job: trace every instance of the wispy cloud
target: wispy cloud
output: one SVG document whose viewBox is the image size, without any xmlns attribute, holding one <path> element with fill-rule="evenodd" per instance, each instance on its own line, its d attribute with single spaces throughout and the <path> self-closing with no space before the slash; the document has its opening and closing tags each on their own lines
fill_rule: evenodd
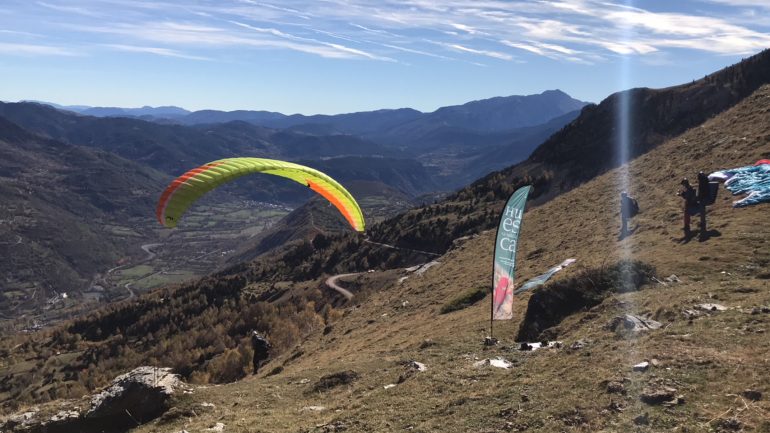
<svg viewBox="0 0 770 433">
<path fill-rule="evenodd" d="M 478 55 L 504 61 L 521 61 L 536 55 L 560 61 L 589 63 L 617 55 L 645 56 L 682 49 L 721 54 L 746 54 L 770 46 L 767 17 L 750 11 L 770 9 L 769 0 L 695 0 L 705 7 L 689 8 L 694 12 L 663 11 L 665 4 L 654 9 L 642 1 L 633 8 L 617 0 L 446 0 L 439 2 L 428 0 L 294 0 L 280 1 L 238 0 L 101 0 L 36 0 L 28 9 L 27 22 L 32 22 L 40 10 L 71 15 L 69 21 L 48 23 L 51 28 L 105 36 L 98 43 L 130 47 L 163 47 L 158 50 L 136 51 L 154 55 L 200 58 L 217 57 L 209 48 L 220 47 L 290 50 L 333 59 L 359 59 L 390 62 L 401 60 L 394 54 L 412 54 L 435 58 L 470 61 Z M 5 31 L 29 31 L 11 26 Z M 447 49 L 455 56 L 446 56 Z"/>
<path fill-rule="evenodd" d="M 425 51 L 418 50 L 405 47 L 382 43 L 382 46 L 400 51 L 415 54 L 431 57 L 447 60 L 455 60 L 449 57 L 438 54 Z"/>
<path fill-rule="evenodd" d="M 36 56 L 80 56 L 85 54 L 68 48 L 64 48 L 55 46 L 14 43 L 0 42 L 0 53 L 11 55 Z"/>
<path fill-rule="evenodd" d="M 579 63 L 591 63 L 588 59 L 584 58 L 586 54 L 581 51 L 575 49 L 571 49 L 560 45 L 533 41 L 515 42 L 504 40 L 499 41 L 499 42 L 510 47 L 516 48 L 549 58 L 559 60 L 564 60 Z"/>
<path fill-rule="evenodd" d="M 310 20 L 312 17 L 298 10 L 274 5 L 270 4 L 251 1 L 245 1 L 248 3 L 260 6 L 266 8 L 268 8 L 283 12 L 287 12 L 293 15 L 306 20 Z"/>
<path fill-rule="evenodd" d="M 490 57 L 503 60 L 512 60 L 514 56 L 504 53 L 495 51 L 474 49 L 457 44 L 445 43 L 440 44 L 454 50 L 469 53 Z"/>
<path fill-rule="evenodd" d="M 734 7 L 753 7 L 770 9 L 770 2 L 763 0 L 703 0 L 713 3 L 717 3 L 726 5 Z"/>
<path fill-rule="evenodd" d="M 212 59 L 206 57 L 191 55 L 171 49 L 159 47 L 154 47 L 138 46 L 115 44 L 105 44 L 102 46 L 120 51 L 139 53 L 147 53 L 166 57 L 183 58 L 183 59 L 208 61 Z"/>
<path fill-rule="evenodd" d="M 273 28 L 262 28 L 235 21 L 231 21 L 232 24 L 263 34 L 267 34 L 281 38 L 304 43 L 308 43 L 331 48 L 338 50 L 339 52 L 349 54 L 355 57 L 362 57 L 374 60 L 391 61 L 395 61 L 394 59 L 383 56 L 374 55 L 365 51 L 334 43 L 320 41 L 316 39 L 302 37 L 286 33 Z"/>
<path fill-rule="evenodd" d="M 32 37 L 39 38 L 43 37 L 43 35 L 39 33 L 34 33 L 23 31 L 19 31 L 3 29 L 0 29 L 0 34 L 10 35 L 15 36 L 19 36 Z"/>
<path fill-rule="evenodd" d="M 76 14 L 93 17 L 99 16 L 99 14 L 91 10 L 84 7 L 72 6 L 58 5 L 40 1 L 39 0 L 36 4 L 43 7 L 57 11 L 62 12 Z"/>
</svg>

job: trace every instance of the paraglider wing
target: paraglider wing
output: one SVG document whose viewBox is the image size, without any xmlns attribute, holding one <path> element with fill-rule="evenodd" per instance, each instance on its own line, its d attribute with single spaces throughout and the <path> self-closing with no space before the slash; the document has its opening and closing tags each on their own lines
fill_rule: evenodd
<svg viewBox="0 0 770 433">
<path fill-rule="evenodd" d="M 156 209 L 156 215 L 160 223 L 166 227 L 175 227 L 184 212 L 198 199 L 212 189 L 247 174 L 262 173 L 285 177 L 307 186 L 325 198 L 335 206 L 356 231 L 363 232 L 365 225 L 363 215 L 357 202 L 345 188 L 329 176 L 312 168 L 288 162 L 261 158 L 229 158 L 212 162 L 188 171 L 173 181 L 162 194 Z"/>
</svg>

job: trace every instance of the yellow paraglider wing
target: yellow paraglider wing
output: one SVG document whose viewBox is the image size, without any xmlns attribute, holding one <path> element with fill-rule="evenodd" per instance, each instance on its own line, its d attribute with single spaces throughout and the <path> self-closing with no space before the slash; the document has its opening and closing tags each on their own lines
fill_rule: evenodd
<svg viewBox="0 0 770 433">
<path fill-rule="evenodd" d="M 169 185 L 161 196 L 156 209 L 156 215 L 160 223 L 167 227 L 175 227 L 184 212 L 198 199 L 207 192 L 221 185 L 244 175 L 255 173 L 270 174 L 288 178 L 307 186 L 325 198 L 334 205 L 356 231 L 363 232 L 365 227 L 363 215 L 358 204 L 347 190 L 332 178 L 321 172 L 312 168 L 288 162 L 261 158 L 229 158 L 212 162 L 193 169 L 180 176 Z"/>
</svg>

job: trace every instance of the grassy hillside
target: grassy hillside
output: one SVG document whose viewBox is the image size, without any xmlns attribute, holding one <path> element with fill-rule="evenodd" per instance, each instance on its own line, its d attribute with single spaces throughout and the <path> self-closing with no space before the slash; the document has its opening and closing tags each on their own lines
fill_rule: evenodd
<svg viewBox="0 0 770 433">
<path fill-rule="evenodd" d="M 29 133 L 0 117 L 0 239 L 0 272 L 3 276 L 0 286 L 0 316 L 17 316 L 45 305 L 58 292 L 68 292 L 73 295 L 90 281 L 95 273 L 110 267 L 120 258 L 129 256 L 149 231 L 138 231 L 130 222 L 152 213 L 156 192 L 167 179 L 163 174 L 108 153 L 65 144 Z"/>
<path fill-rule="evenodd" d="M 635 160 L 630 166 L 632 192 L 644 209 L 634 222 L 639 228 L 628 238 L 618 242 L 618 169 L 607 173 L 527 213 L 523 225 L 519 282 L 534 276 L 567 257 L 577 258 L 577 264 L 560 274 L 556 281 L 579 275 L 581 270 L 601 267 L 628 255 L 654 266 L 660 279 L 675 273 L 682 282 L 644 285 L 639 292 L 611 295 L 594 308 L 571 315 L 550 331 L 564 346 L 532 352 L 518 352 L 512 342 L 525 311 L 529 294 L 516 299 L 516 320 L 496 323 L 501 345 L 486 349 L 481 342 L 488 331 L 489 300 L 457 312 L 439 315 L 440 308 L 462 291 L 488 284 L 493 232 L 485 232 L 449 252 L 421 276 L 398 271 L 365 275 L 348 285 L 361 288 L 361 295 L 327 331 L 319 327 L 293 349 L 273 361 L 264 371 L 283 366 L 281 374 L 252 377 L 226 386 L 199 389 L 180 404 L 187 410 L 207 401 L 216 407 L 198 416 L 137 428 L 137 432 L 181 429 L 200 430 L 222 421 L 229 431 L 457 431 L 735 431 L 768 431 L 770 418 L 767 328 L 770 316 L 758 307 L 770 305 L 767 268 L 770 263 L 768 205 L 733 210 L 724 189 L 709 214 L 713 237 L 703 242 L 678 243 L 681 203 L 675 192 L 679 178 L 698 172 L 740 166 L 770 155 L 770 86 L 765 86 L 734 108 L 673 139 Z M 634 336 L 606 329 L 614 317 L 628 313 L 656 319 L 664 328 Z M 322 376 L 350 369 L 360 374 L 360 380 L 323 393 L 311 391 Z M 644 389 L 674 388 L 681 401 L 670 407 L 640 401 Z M 510 370 L 472 366 L 476 360 L 501 356 L 514 363 Z M 703 312 L 690 320 L 686 311 L 701 303 L 723 304 L 728 310 Z M 645 372 L 632 372 L 632 365 L 652 359 L 658 365 Z M 405 363 L 411 359 L 427 364 L 427 371 L 411 373 Z M 764 393 L 758 402 L 741 394 L 748 389 Z"/>
<path fill-rule="evenodd" d="M 600 268 L 628 256 L 655 267 L 660 278 L 676 273 L 681 283 L 647 284 L 638 292 L 611 295 L 595 307 L 569 316 L 548 333 L 565 344 L 561 349 L 519 352 L 512 346 L 529 294 L 517 298 L 516 320 L 495 326 L 501 345 L 485 349 L 481 341 L 488 331 L 488 301 L 454 312 L 440 315 L 442 307 L 466 290 L 488 286 L 493 233 L 489 230 L 458 244 L 423 274 L 394 270 L 362 275 L 346 283 L 356 294 L 351 305 L 344 305 L 316 279 L 299 282 L 265 282 L 267 268 L 236 268 L 193 285 L 168 290 L 108 309 L 53 333 L 4 341 L 3 393 L 6 403 L 65 396 L 105 383 L 111 375 L 138 363 L 173 365 L 190 380 L 220 382 L 244 376 L 250 350 L 244 338 L 252 328 L 268 331 L 280 354 L 261 374 L 227 386 L 200 388 L 180 402 L 182 414 L 195 409 L 196 417 L 171 418 L 136 430 L 201 430 L 223 421 L 230 431 L 397 431 L 488 431 L 509 430 L 558 431 L 701 430 L 736 423 L 762 432 L 770 409 L 765 400 L 744 403 L 739 394 L 746 389 L 768 392 L 766 325 L 770 318 L 760 307 L 770 304 L 766 269 L 769 262 L 767 205 L 734 210 L 724 192 L 709 213 L 713 236 L 704 242 L 679 243 L 681 204 L 675 193 L 681 176 L 747 164 L 770 155 L 770 86 L 765 86 L 731 109 L 640 156 L 630 165 L 631 195 L 637 197 L 644 211 L 634 220 L 635 234 L 618 242 L 618 170 L 612 170 L 526 213 L 521 236 L 519 282 L 528 279 L 571 256 L 579 261 L 556 279 L 575 277 L 582 270 Z M 613 317 L 629 312 L 662 321 L 664 328 L 634 337 L 606 330 Z M 683 402 L 670 408 L 639 401 L 644 388 L 674 387 Z M 352 369 L 362 377 L 349 385 L 323 392 L 311 391 L 321 376 Z M 322 246 L 308 244 L 282 255 L 280 266 L 314 275 L 314 269 L 302 270 L 308 255 Z M 476 360 L 501 356 L 515 363 L 511 370 L 472 366 Z M 705 302 L 724 304 L 729 310 L 703 313 L 689 321 L 685 311 Z M 644 373 L 631 372 L 632 364 L 655 358 L 658 366 Z M 428 371 L 410 373 L 403 364 L 411 359 L 427 364 Z M 210 412 L 196 410 L 202 402 L 215 403 Z M 351 254 L 360 244 L 347 240 Z M 580 339 L 583 348 L 568 349 Z M 47 358 L 44 349 L 61 355 Z M 310 406 L 325 406 L 325 410 L 303 409 Z"/>
</svg>

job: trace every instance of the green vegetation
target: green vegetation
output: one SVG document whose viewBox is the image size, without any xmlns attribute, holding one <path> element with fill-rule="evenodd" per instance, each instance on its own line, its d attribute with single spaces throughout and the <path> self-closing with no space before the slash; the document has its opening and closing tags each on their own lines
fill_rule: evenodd
<svg viewBox="0 0 770 433">
<path fill-rule="evenodd" d="M 164 285 L 183 282 L 202 275 L 191 270 L 186 271 L 182 270 L 183 271 L 167 272 L 156 272 L 139 279 L 132 283 L 135 287 L 147 290 L 150 289 L 160 287 Z"/>
<path fill-rule="evenodd" d="M 122 269 L 118 272 L 121 279 L 133 279 L 144 276 L 148 275 L 154 271 L 154 267 L 149 265 L 139 265 L 134 267 Z"/>
</svg>

